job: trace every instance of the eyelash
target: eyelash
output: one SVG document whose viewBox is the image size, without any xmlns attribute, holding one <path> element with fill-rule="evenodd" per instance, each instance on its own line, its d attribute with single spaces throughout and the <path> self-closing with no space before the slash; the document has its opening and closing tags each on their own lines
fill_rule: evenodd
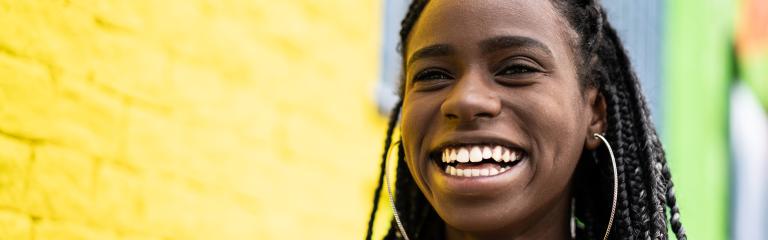
<svg viewBox="0 0 768 240">
<path fill-rule="evenodd" d="M 539 70 L 533 67 L 532 67 L 525 65 L 519 64 L 515 64 L 504 68 L 496 74 L 499 75 L 506 75 L 525 74 L 529 74 L 537 72 L 539 72 Z"/>
<path fill-rule="evenodd" d="M 451 75 L 442 70 L 436 69 L 427 69 L 415 75 L 414 80 L 417 81 L 426 81 L 444 79 L 452 79 Z M 440 78 L 435 78 L 435 76 L 437 76 Z"/>
</svg>

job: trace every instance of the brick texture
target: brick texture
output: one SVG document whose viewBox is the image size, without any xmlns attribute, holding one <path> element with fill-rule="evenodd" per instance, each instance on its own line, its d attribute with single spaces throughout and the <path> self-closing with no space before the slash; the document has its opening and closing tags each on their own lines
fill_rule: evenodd
<svg viewBox="0 0 768 240">
<path fill-rule="evenodd" d="M 236 0 L 103 1 L 75 0 L 16 1 L 0 0 L 0 193 L 0 239 L 357 239 L 364 234 L 386 120 L 376 114 L 372 93 L 377 79 L 380 3 L 376 1 L 343 0 L 335 1 L 296 0 L 286 1 Z"/>
</svg>

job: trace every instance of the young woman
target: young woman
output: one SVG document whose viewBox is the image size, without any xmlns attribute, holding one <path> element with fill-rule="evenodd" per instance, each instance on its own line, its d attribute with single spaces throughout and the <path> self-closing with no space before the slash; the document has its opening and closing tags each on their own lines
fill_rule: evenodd
<svg viewBox="0 0 768 240">
<path fill-rule="evenodd" d="M 598 2 L 590 0 L 562 0 L 542 1 L 520 0 L 451 0 L 425 1 L 417 0 L 411 4 L 400 31 L 404 71 L 399 101 L 392 112 L 382 160 L 382 169 L 366 236 L 370 239 L 390 148 L 397 157 L 396 183 L 393 190 L 396 213 L 385 239 L 668 239 L 668 223 L 678 239 L 686 239 L 675 199 L 675 192 L 662 148 L 651 122 L 644 98 L 621 43 Z M 392 143 L 392 134 L 399 121 L 401 140 Z"/>
</svg>

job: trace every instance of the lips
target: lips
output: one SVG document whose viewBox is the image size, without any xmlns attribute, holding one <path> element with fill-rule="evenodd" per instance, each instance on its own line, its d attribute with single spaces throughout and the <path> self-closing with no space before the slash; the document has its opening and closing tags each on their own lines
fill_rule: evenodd
<svg viewBox="0 0 768 240">
<path fill-rule="evenodd" d="M 476 130 L 478 131 L 449 131 L 439 133 L 428 147 L 424 161 L 415 166 L 425 166 L 420 170 L 427 186 L 427 191 L 445 198 L 484 197 L 491 197 L 519 191 L 529 184 L 532 178 L 532 169 L 530 147 L 524 142 L 525 136 L 520 136 L 513 133 L 503 134 L 499 131 Z"/>
</svg>

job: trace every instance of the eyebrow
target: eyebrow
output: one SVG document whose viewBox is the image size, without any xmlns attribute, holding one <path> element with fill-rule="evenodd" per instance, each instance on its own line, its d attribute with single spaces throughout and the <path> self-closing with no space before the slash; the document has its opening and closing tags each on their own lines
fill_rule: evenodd
<svg viewBox="0 0 768 240">
<path fill-rule="evenodd" d="M 437 44 L 426 47 L 422 48 L 413 53 L 408 60 L 406 65 L 410 65 L 413 62 L 420 59 L 446 56 L 454 54 L 455 50 L 453 46 L 446 44 Z"/>
<path fill-rule="evenodd" d="M 532 38 L 520 36 L 498 36 L 481 41 L 479 45 L 483 54 L 487 54 L 496 51 L 509 48 L 521 48 L 525 47 L 537 49 L 552 57 L 552 52 L 544 43 Z M 453 46 L 446 44 L 434 44 L 420 49 L 413 53 L 407 61 L 406 66 L 417 60 L 427 58 L 448 56 L 455 53 L 455 49 Z"/>
<path fill-rule="evenodd" d="M 500 36 L 484 40 L 479 44 L 483 54 L 486 54 L 503 49 L 510 48 L 534 48 L 539 50 L 543 52 L 549 56 L 553 56 L 551 50 L 543 43 L 535 39 L 527 37 L 519 36 Z"/>
</svg>

